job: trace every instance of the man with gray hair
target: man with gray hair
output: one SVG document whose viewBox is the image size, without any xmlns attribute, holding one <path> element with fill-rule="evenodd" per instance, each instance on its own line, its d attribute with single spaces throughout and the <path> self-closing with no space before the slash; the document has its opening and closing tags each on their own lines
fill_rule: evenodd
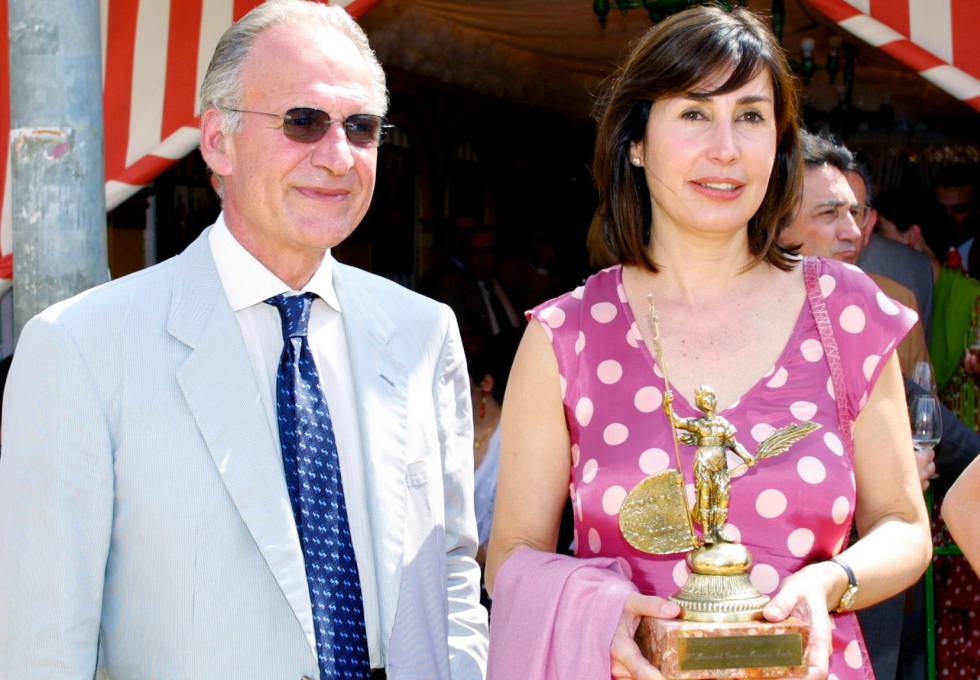
<svg viewBox="0 0 980 680">
<path fill-rule="evenodd" d="M 0 678 L 115 679 L 336 679 L 477 680 L 485 673 L 487 614 L 480 605 L 473 498 L 470 389 L 456 322 L 448 308 L 332 259 L 329 249 L 344 240 L 362 220 L 371 200 L 386 108 L 385 77 L 362 31 L 343 10 L 304 0 L 268 0 L 227 31 L 217 47 L 201 91 L 201 153 L 216 177 L 222 198 L 222 215 L 185 252 L 170 260 L 53 306 L 25 326 L 7 383 L 0 477 Z"/>
</svg>

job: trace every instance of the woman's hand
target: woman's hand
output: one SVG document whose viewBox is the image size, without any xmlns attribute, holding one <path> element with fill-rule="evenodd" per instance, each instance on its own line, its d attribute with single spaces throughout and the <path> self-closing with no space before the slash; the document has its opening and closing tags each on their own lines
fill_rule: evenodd
<svg viewBox="0 0 980 680">
<path fill-rule="evenodd" d="M 611 673 L 613 678 L 627 680 L 663 680 L 662 674 L 644 657 L 633 638 L 643 616 L 648 616 L 666 619 L 676 618 L 680 612 L 678 605 L 663 598 L 632 593 L 626 601 L 621 618 L 613 637 L 610 650 L 612 664 Z"/>
<path fill-rule="evenodd" d="M 832 627 L 827 602 L 835 597 L 838 599 L 846 588 L 846 574 L 838 565 L 823 562 L 807 566 L 784 580 L 781 589 L 764 610 L 765 620 L 777 623 L 791 616 L 801 620 L 809 626 L 809 641 L 807 649 L 807 661 L 809 669 L 805 680 L 825 680 L 829 671 L 829 660 L 832 649 Z M 843 577 L 843 585 L 839 584 Z"/>
</svg>

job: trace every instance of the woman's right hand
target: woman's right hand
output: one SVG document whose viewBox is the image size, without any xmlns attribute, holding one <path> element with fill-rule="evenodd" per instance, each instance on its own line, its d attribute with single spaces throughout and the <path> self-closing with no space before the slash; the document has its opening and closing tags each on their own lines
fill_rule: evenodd
<svg viewBox="0 0 980 680">
<path fill-rule="evenodd" d="M 624 609 L 610 646 L 612 677 L 618 680 L 663 680 L 662 674 L 644 657 L 634 639 L 635 634 L 643 616 L 648 616 L 665 619 L 676 618 L 681 611 L 677 604 L 656 596 L 647 596 L 637 593 L 632 593 L 625 602 Z"/>
</svg>

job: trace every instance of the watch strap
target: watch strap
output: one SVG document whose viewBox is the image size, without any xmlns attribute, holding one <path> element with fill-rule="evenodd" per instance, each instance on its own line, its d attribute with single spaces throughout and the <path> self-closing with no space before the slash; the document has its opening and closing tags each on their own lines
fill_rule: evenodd
<svg viewBox="0 0 980 680">
<path fill-rule="evenodd" d="M 834 563 L 841 567 L 845 572 L 848 580 L 849 586 L 854 587 L 858 585 L 856 577 L 851 567 L 843 561 L 837 558 L 831 558 L 829 561 Z"/>
<path fill-rule="evenodd" d="M 851 610 L 857 595 L 858 591 L 857 579 L 851 567 L 845 561 L 835 558 L 828 560 L 834 563 L 841 567 L 845 571 L 848 581 L 848 585 L 842 594 L 838 604 L 832 611 L 835 613 L 839 613 Z"/>
</svg>

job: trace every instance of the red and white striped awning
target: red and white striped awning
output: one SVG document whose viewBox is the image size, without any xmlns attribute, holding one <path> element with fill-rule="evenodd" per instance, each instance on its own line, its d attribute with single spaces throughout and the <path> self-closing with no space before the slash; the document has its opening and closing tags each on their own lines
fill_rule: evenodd
<svg viewBox="0 0 980 680">
<path fill-rule="evenodd" d="M 112 209 L 198 146 L 198 126 L 197 93 L 217 42 L 228 26 L 264 0 L 100 0 L 104 113 L 106 195 L 107 209 Z M 0 279 L 12 278 L 11 202 L 6 200 L 10 187 L 8 145 L 3 143 L 0 147 L 0 247 Z M 10 120 L 9 105 L 8 2 L 0 3 L 0 139 L 8 139 Z M 382 0 L 319 0 L 345 8 L 354 18 L 362 15 Z"/>
<path fill-rule="evenodd" d="M 894 57 L 954 97 L 980 111 L 980 0 L 806 0 L 816 9 L 834 21 L 843 29 Z"/>
</svg>

